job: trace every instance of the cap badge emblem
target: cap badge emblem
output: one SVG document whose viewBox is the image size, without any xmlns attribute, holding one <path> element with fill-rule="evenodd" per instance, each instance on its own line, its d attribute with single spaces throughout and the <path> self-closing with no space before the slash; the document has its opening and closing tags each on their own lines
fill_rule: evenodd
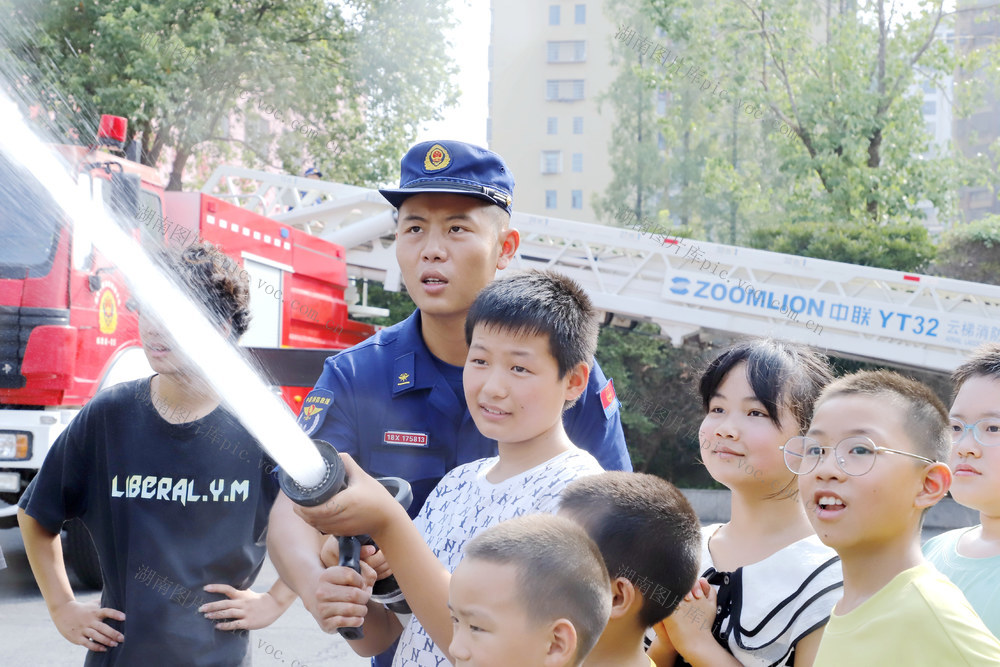
<svg viewBox="0 0 1000 667">
<path fill-rule="evenodd" d="M 446 148 L 439 144 L 434 144 L 428 150 L 425 156 L 424 165 L 424 170 L 428 172 L 438 171 L 447 168 L 451 163 L 451 157 Z"/>
</svg>

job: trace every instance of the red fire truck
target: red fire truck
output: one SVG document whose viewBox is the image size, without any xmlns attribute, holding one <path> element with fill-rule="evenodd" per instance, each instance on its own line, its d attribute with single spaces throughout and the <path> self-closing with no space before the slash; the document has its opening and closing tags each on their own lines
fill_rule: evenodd
<svg viewBox="0 0 1000 667">
<path fill-rule="evenodd" d="M 16 502 L 39 468 L 51 444 L 88 400 L 104 387 L 151 373 L 141 349 L 128 282 L 92 243 L 86 228 L 66 218 L 34 178 L 0 154 L 0 409 L 0 529 L 16 525 Z M 103 148 L 64 145 L 58 148 L 75 171 L 76 184 L 98 205 L 116 213 L 133 237 L 146 247 L 183 246 L 200 237 L 216 244 L 250 273 L 253 320 L 241 343 L 250 348 L 294 413 L 322 369 L 322 358 L 371 336 L 376 327 L 349 319 L 345 293 L 349 286 L 343 247 L 203 193 L 166 192 L 157 171 L 124 156 L 125 118 L 103 116 L 97 142 Z M 71 565 L 84 584 L 100 585 L 100 574 L 89 538 L 79 521 L 68 522 L 66 551 Z"/>
</svg>

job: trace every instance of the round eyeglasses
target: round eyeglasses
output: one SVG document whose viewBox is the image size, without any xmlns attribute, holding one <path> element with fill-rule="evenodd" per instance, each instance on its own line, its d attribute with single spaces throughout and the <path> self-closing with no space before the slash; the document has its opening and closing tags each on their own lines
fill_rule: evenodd
<svg viewBox="0 0 1000 667">
<path fill-rule="evenodd" d="M 843 472 L 851 476 L 860 476 L 866 474 L 873 468 L 877 455 L 884 452 L 907 456 L 928 463 L 936 463 L 932 459 L 913 453 L 877 446 L 866 436 L 855 436 L 844 439 L 834 446 L 823 445 L 813 438 L 798 436 L 792 438 L 781 448 L 787 468 L 797 475 L 807 474 L 815 469 L 826 450 L 833 450 L 836 463 Z"/>
<path fill-rule="evenodd" d="M 994 418 L 987 418 L 981 419 L 972 424 L 967 424 L 956 418 L 951 418 L 949 427 L 953 444 L 958 444 L 969 430 L 971 431 L 976 442 L 985 447 L 990 447 L 1000 445 L 1000 419 Z"/>
</svg>

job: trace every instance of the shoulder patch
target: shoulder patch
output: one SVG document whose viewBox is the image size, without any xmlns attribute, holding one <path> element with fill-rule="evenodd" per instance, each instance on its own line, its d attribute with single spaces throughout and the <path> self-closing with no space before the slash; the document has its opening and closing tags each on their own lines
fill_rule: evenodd
<svg viewBox="0 0 1000 667">
<path fill-rule="evenodd" d="M 601 402 L 606 418 L 610 419 L 613 414 L 619 409 L 620 403 L 617 398 L 613 384 L 613 380 L 609 378 L 607 384 L 601 389 L 600 394 Z"/>
<path fill-rule="evenodd" d="M 334 395 L 332 391 L 325 389 L 315 389 L 305 397 L 297 420 L 298 424 L 307 435 L 311 436 L 318 431 L 334 401 Z"/>
</svg>

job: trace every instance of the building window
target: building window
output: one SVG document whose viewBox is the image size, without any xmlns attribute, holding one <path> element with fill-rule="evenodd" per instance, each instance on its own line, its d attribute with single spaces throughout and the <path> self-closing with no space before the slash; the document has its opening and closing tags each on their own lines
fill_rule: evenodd
<svg viewBox="0 0 1000 667">
<path fill-rule="evenodd" d="M 541 173 L 546 174 L 557 174 L 562 172 L 561 156 L 562 157 L 561 151 L 542 151 L 541 158 Z"/>
<path fill-rule="evenodd" d="M 560 23 L 560 5 L 549 5 L 549 25 L 554 26 L 558 26 Z"/>
<path fill-rule="evenodd" d="M 586 4 L 575 4 L 575 24 L 581 25 L 586 23 Z"/>
<path fill-rule="evenodd" d="M 584 80 L 547 80 L 546 85 L 546 100 L 551 101 L 576 101 L 584 99 Z"/>
<path fill-rule="evenodd" d="M 583 134 L 583 117 L 573 117 L 573 134 Z"/>
<path fill-rule="evenodd" d="M 556 135 L 558 131 L 558 121 L 557 117 L 547 117 L 547 134 L 552 135 Z"/>
<path fill-rule="evenodd" d="M 993 198 L 989 189 L 988 188 L 980 187 L 981 188 L 970 189 L 968 200 L 968 208 L 981 209 L 989 208 L 992 204 Z"/>
<path fill-rule="evenodd" d="M 545 195 L 545 205 L 546 209 L 557 209 L 557 194 L 556 190 L 546 190 Z"/>
<path fill-rule="evenodd" d="M 572 200 L 572 205 L 571 203 L 573 209 L 583 209 L 583 197 L 582 190 L 572 190 L 571 194 Z"/>
<path fill-rule="evenodd" d="M 925 115 L 934 115 L 936 112 L 936 101 L 925 101 L 923 105 L 922 113 Z"/>
<path fill-rule="evenodd" d="M 583 157 L 582 153 L 573 153 L 572 158 L 572 171 L 578 173 L 583 171 Z"/>
<path fill-rule="evenodd" d="M 585 62 L 586 58 L 586 43 L 583 39 L 574 41 L 551 41 L 547 42 L 547 61 L 551 63 Z"/>
</svg>

